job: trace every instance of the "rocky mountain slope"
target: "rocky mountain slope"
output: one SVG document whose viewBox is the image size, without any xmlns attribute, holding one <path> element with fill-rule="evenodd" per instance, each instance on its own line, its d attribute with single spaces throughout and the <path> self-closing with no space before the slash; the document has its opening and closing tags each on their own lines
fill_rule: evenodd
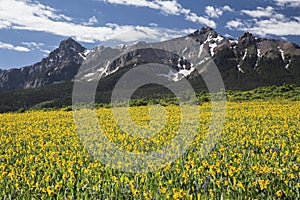
<svg viewBox="0 0 300 200">
<path fill-rule="evenodd" d="M 39 62 L 30 66 L 25 67 L 18 69 L 14 69 L 4 70 L 0 71 L 0 91 L 5 91 L 18 89 L 25 88 L 34 88 L 56 83 L 71 80 L 76 74 L 79 68 L 87 54 L 88 50 L 72 39 L 68 38 L 60 43 L 59 47 L 50 53 L 47 58 L 44 58 Z"/>
<path fill-rule="evenodd" d="M 209 51 L 220 71 L 227 89 L 251 89 L 260 86 L 290 84 L 300 84 L 300 48 L 298 45 L 285 41 L 262 38 L 255 37 L 250 33 L 245 33 L 239 37 L 237 41 L 222 37 L 210 28 L 204 28 L 200 30 L 190 35 L 190 36 L 194 38 Z"/>
<path fill-rule="evenodd" d="M 201 77 L 193 61 L 201 59 L 204 61 L 210 57 L 214 60 L 220 72 L 225 84 L 226 89 L 234 90 L 237 89 L 251 89 L 259 86 L 274 85 L 293 84 L 300 85 L 300 48 L 298 45 L 285 41 L 254 37 L 251 33 L 245 33 L 236 40 L 224 37 L 208 27 L 203 28 L 187 36 L 159 43 L 149 43 L 141 42 L 128 46 L 119 46 L 114 48 L 101 46 L 95 48 L 90 51 L 83 47 L 71 38 L 62 41 L 58 48 L 52 52 L 40 62 L 33 65 L 19 69 L 4 70 L 0 71 L 0 91 L 5 91 L 23 88 L 33 88 L 61 82 L 73 80 L 80 66 L 85 64 L 85 69 L 78 74 L 77 79 L 88 82 L 97 80 L 101 78 L 103 82 L 114 74 L 123 74 L 122 69 L 134 67 L 141 64 L 152 63 L 160 63 L 170 66 L 174 70 L 162 72 L 157 70 L 157 74 L 175 82 L 179 81 L 184 77 L 196 84 Z M 196 42 L 190 47 L 185 41 L 191 39 Z M 206 63 L 201 61 L 196 64 L 203 65 Z M 170 51 L 172 44 L 175 51 Z"/>
</svg>

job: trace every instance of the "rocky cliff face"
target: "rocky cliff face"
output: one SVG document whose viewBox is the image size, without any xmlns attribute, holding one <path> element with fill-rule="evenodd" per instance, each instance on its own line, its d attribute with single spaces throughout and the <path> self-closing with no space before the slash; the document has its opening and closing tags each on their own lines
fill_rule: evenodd
<svg viewBox="0 0 300 200">
<path fill-rule="evenodd" d="M 4 91 L 17 89 L 24 88 L 33 88 L 56 83 L 59 82 L 71 80 L 75 75 L 77 73 L 78 69 L 85 58 L 88 51 L 73 39 L 69 38 L 61 42 L 58 48 L 51 52 L 47 58 L 44 58 L 39 62 L 33 65 L 17 69 L 4 70 L 0 71 L 0 91 Z"/>
<path fill-rule="evenodd" d="M 94 49 L 92 59 L 98 63 L 107 57 L 112 58 L 108 63 L 97 65 L 90 65 L 95 67 L 87 71 L 83 80 L 93 81 L 100 77 L 104 79 L 124 67 L 134 67 L 141 64 L 150 63 L 158 63 L 171 66 L 176 71 L 163 74 L 159 72 L 156 73 L 176 82 L 180 80 L 184 77 L 195 80 L 201 78 L 194 67 L 189 61 L 189 57 L 198 56 L 201 54 L 205 54 L 213 59 L 219 69 L 227 89 L 250 89 L 260 86 L 271 85 L 294 84 L 300 85 L 300 47 L 295 44 L 285 41 L 260 38 L 254 36 L 250 33 L 245 33 L 236 40 L 224 37 L 207 26 L 185 37 L 163 42 L 158 46 L 165 46 L 172 45 L 191 38 L 199 44 L 193 47 L 183 46 L 178 48 L 185 56 L 176 54 L 159 49 L 155 49 L 156 44 L 149 44 L 142 42 L 129 46 L 124 46 L 113 49 L 109 48 Z"/>
<path fill-rule="evenodd" d="M 214 60 L 220 71 L 227 89 L 250 89 L 260 86 L 271 85 L 294 84 L 300 85 L 300 48 L 298 45 L 285 41 L 261 38 L 256 37 L 249 33 L 245 33 L 239 37 L 237 41 L 223 37 L 210 28 L 205 27 L 189 36 L 193 38 L 208 51 Z"/>
<path fill-rule="evenodd" d="M 190 61 L 192 57 L 198 56 L 204 52 L 213 59 L 219 69 L 224 81 L 226 89 L 251 89 L 259 86 L 272 85 L 293 84 L 300 85 L 300 48 L 298 45 L 285 41 L 261 38 L 256 37 L 249 33 L 245 33 L 236 40 L 224 37 L 207 26 L 187 36 L 160 43 L 154 43 L 150 44 L 143 42 L 128 46 L 119 46 L 114 48 L 99 46 L 90 51 L 87 50 L 75 41 L 70 38 L 61 42 L 60 46 L 40 62 L 33 65 L 19 69 L 4 70 L 0 71 L 0 90 L 12 90 L 20 88 L 33 88 L 73 79 L 82 63 L 87 66 L 85 71 L 80 74 L 81 80 L 88 81 L 92 81 L 106 78 L 126 67 L 134 67 L 141 64 L 152 63 L 159 63 L 171 66 L 175 70 L 172 72 L 157 72 L 158 75 L 163 76 L 175 82 L 180 80 L 185 77 L 191 80 L 195 80 L 200 79 L 200 75 Z M 176 54 L 176 53 L 155 48 L 158 45 L 167 46 L 176 43 L 181 44 L 181 42 L 188 39 L 193 39 L 197 45 L 192 47 L 186 46 L 179 46 L 178 49 L 183 55 Z"/>
</svg>

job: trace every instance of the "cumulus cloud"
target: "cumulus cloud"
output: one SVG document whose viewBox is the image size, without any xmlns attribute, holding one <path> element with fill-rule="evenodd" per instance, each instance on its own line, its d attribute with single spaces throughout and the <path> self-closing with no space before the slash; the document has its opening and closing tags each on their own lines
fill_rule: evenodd
<svg viewBox="0 0 300 200">
<path fill-rule="evenodd" d="M 158 7 L 160 6 L 159 5 L 153 2 L 145 0 L 103 0 L 101 1 L 113 4 L 126 5 L 128 5 L 140 7 L 148 7 L 154 9 L 162 9 Z"/>
<path fill-rule="evenodd" d="M 96 17 L 94 16 L 90 18 L 89 18 L 88 22 L 83 23 L 83 25 L 93 25 L 97 23 L 98 23 L 98 21 Z"/>
<path fill-rule="evenodd" d="M 2 21 L 0 17 L 0 29 L 5 28 L 11 25 L 11 23 L 7 21 L 3 20 Z M 0 9 L 1 9 L 1 8 L 0 7 Z"/>
<path fill-rule="evenodd" d="M 233 36 L 229 34 L 225 34 L 224 36 L 228 38 L 235 38 Z"/>
<path fill-rule="evenodd" d="M 22 42 L 22 45 L 26 46 L 29 50 L 30 48 L 30 51 L 36 51 L 34 50 L 40 51 L 44 53 L 48 51 L 43 48 L 44 47 L 44 43 L 36 42 Z M 46 53 L 45 55 L 47 55 Z"/>
<path fill-rule="evenodd" d="M 77 24 L 70 21 L 70 17 L 60 14 L 53 8 L 40 4 L 39 2 L 27 0 L 28 1 L 9 0 L 11 1 L 0 1 L 0 29 L 12 29 L 23 30 L 38 31 L 50 33 L 57 35 L 70 37 L 71 36 L 80 41 L 86 42 L 105 41 L 115 40 L 125 42 L 133 42 L 141 40 L 154 40 L 156 41 L 168 39 L 175 37 L 181 36 L 185 34 L 185 30 L 177 30 L 155 27 L 138 26 L 128 25 L 122 25 L 114 24 L 114 26 L 109 25 L 97 27 L 81 24 Z M 129 2 L 142 2 L 153 5 L 153 3 L 143 0 Z M 162 4 L 165 6 L 169 6 L 169 4 Z M 171 9 L 167 12 L 171 13 Z M 155 5 L 158 5 L 156 1 Z M 91 21 L 95 21 L 93 18 Z"/>
<path fill-rule="evenodd" d="M 217 18 L 223 14 L 223 10 L 219 9 L 220 8 L 215 8 L 212 6 L 208 6 L 205 8 L 205 12 L 209 17 L 216 18 Z"/>
<path fill-rule="evenodd" d="M 275 14 L 275 15 L 267 19 L 260 19 L 262 20 L 255 19 L 242 21 L 239 19 L 229 21 L 226 25 L 226 28 L 233 30 L 248 31 L 263 36 L 272 35 L 281 36 L 296 35 L 300 35 L 300 19 L 283 17 L 280 15 Z"/>
<path fill-rule="evenodd" d="M 50 51 L 52 50 L 43 50 L 41 51 L 45 53 L 45 55 L 47 55 L 52 52 Z"/>
<path fill-rule="evenodd" d="M 295 7 L 300 7 L 300 1 L 298 0 L 275 0 L 275 2 L 278 6 L 282 6 Z"/>
<path fill-rule="evenodd" d="M 230 6 L 226 5 L 223 7 L 223 11 L 234 12 L 234 8 L 233 10 Z"/>
<path fill-rule="evenodd" d="M 243 24 L 240 19 L 235 19 L 237 20 L 232 20 L 227 22 L 225 27 L 231 30 L 233 30 L 238 28 L 243 25 Z"/>
<path fill-rule="evenodd" d="M 240 28 L 241 30 L 253 32 L 262 36 L 269 35 L 285 36 L 292 35 L 300 35 L 300 25 L 299 21 L 291 20 L 292 21 L 283 20 L 279 20 L 275 18 L 271 18 L 271 19 L 256 21 L 254 24 L 243 27 L 242 25 Z"/>
<path fill-rule="evenodd" d="M 45 45 L 43 43 L 29 42 L 23 42 L 21 43 L 31 49 L 39 49 L 43 46 Z"/>
<path fill-rule="evenodd" d="M 156 27 L 158 27 L 158 24 L 157 23 L 153 23 L 153 22 L 149 24 L 149 26 Z"/>
<path fill-rule="evenodd" d="M 153 9 L 160 10 L 163 14 L 168 15 L 182 15 L 184 16 L 186 20 L 197 23 L 204 24 L 213 28 L 216 28 L 216 23 L 212 20 L 208 19 L 207 17 L 199 16 L 195 13 L 191 12 L 189 9 L 183 8 L 181 4 L 180 4 L 175 0 L 156 0 L 152 1 L 144 0 L 103 0 L 101 1 L 113 4 L 114 4 L 130 6 L 143 7 L 147 7 Z M 226 8 L 230 8 L 228 5 Z"/>
<path fill-rule="evenodd" d="M 174 0 L 170 1 L 166 1 L 156 0 L 154 2 L 160 7 L 162 12 L 166 14 L 179 15 L 181 13 L 182 7 L 181 5 Z"/>
<path fill-rule="evenodd" d="M 280 13 L 272 7 L 270 6 L 264 8 L 262 7 L 258 7 L 254 10 L 242 10 L 241 12 L 251 17 L 243 20 L 239 19 L 231 20 L 226 23 L 226 28 L 231 30 L 248 31 L 263 36 L 273 35 L 280 36 L 296 35 L 300 35 L 300 17 L 291 17 L 293 16 L 288 17 Z"/>
<path fill-rule="evenodd" d="M 4 49 L 16 51 L 25 52 L 29 52 L 30 50 L 30 49 L 25 47 L 19 46 L 15 46 L 11 44 L 7 43 L 0 42 L 0 49 Z"/>
<path fill-rule="evenodd" d="M 206 6 L 205 8 L 205 12 L 209 17 L 214 18 L 218 18 L 218 17 L 223 15 L 224 11 L 231 12 L 235 11 L 229 6 L 227 5 L 224 6 L 219 8 L 216 8 L 212 6 Z"/>
<path fill-rule="evenodd" d="M 173 15 L 177 15 L 181 14 L 182 7 L 177 1 L 173 0 L 169 1 L 159 0 L 150 1 L 146 0 L 102 0 L 102 1 L 113 4 L 123 5 L 141 7 L 148 7 L 148 8 L 160 10 L 161 12 L 167 15 L 169 14 Z"/>
<path fill-rule="evenodd" d="M 186 19 L 193 22 L 197 22 L 202 24 L 206 24 L 206 25 L 211 27 L 214 28 L 216 27 L 216 23 L 213 21 L 208 19 L 208 18 L 200 16 L 198 16 L 194 13 L 192 13 L 188 15 L 187 14 Z"/>
<path fill-rule="evenodd" d="M 273 15 L 274 13 L 274 8 L 270 6 L 269 6 L 265 8 L 261 7 L 257 7 L 257 9 L 255 10 L 242 10 L 241 12 L 250 16 L 253 17 L 259 18 L 264 17 L 269 17 Z"/>
</svg>

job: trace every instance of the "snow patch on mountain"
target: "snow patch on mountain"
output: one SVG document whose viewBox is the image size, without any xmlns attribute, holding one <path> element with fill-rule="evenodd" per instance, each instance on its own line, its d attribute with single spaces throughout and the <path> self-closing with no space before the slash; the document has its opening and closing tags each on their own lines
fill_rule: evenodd
<svg viewBox="0 0 300 200">
<path fill-rule="evenodd" d="M 203 48 L 204 44 L 201 44 L 199 48 L 198 58 L 201 58 L 201 55 L 203 51 Z"/>
<path fill-rule="evenodd" d="M 245 52 L 243 56 L 242 61 L 244 61 L 247 55 L 247 49 L 245 49 Z"/>
<path fill-rule="evenodd" d="M 284 51 L 278 46 L 279 47 L 277 47 L 279 51 L 281 54 L 282 60 L 285 61 Z"/>
<path fill-rule="evenodd" d="M 206 42 L 204 42 L 209 44 L 210 54 L 212 56 L 216 55 L 215 54 L 215 49 L 225 38 L 218 34 L 217 37 L 213 37 L 211 33 L 210 33 L 207 38 Z"/>
<path fill-rule="evenodd" d="M 214 56 L 214 50 L 218 45 L 215 43 L 209 43 L 210 51 L 210 55 L 213 56 Z"/>
<path fill-rule="evenodd" d="M 95 73 L 89 73 L 85 75 L 83 76 L 85 77 L 91 77 L 95 75 Z"/>
<path fill-rule="evenodd" d="M 239 63 L 237 66 L 239 72 L 244 73 L 245 73 L 241 68 Z"/>
<path fill-rule="evenodd" d="M 186 46 L 182 52 L 182 55 L 184 55 L 184 54 L 187 50 L 188 48 Z"/>
<path fill-rule="evenodd" d="M 224 39 L 225 38 L 220 35 L 218 35 L 215 39 L 215 41 L 221 43 Z"/>
<path fill-rule="evenodd" d="M 174 72 L 174 70 L 169 70 L 168 74 L 157 74 L 158 76 L 165 77 L 169 80 L 171 80 L 175 82 L 179 81 L 188 76 L 196 69 L 194 67 L 190 67 L 192 68 L 188 70 L 189 69 L 182 69 L 177 72 Z"/>
<path fill-rule="evenodd" d="M 289 63 L 284 67 L 287 69 L 288 69 L 290 64 Z"/>
<path fill-rule="evenodd" d="M 119 70 L 119 67 L 117 67 L 117 68 L 113 70 L 110 72 L 106 72 L 106 76 L 110 75 L 114 73 Z"/>
<path fill-rule="evenodd" d="M 85 57 L 89 56 L 88 55 L 91 51 L 92 50 L 87 50 L 89 49 L 85 50 L 83 54 L 84 54 Z"/>
<path fill-rule="evenodd" d="M 183 69 L 181 70 L 177 73 L 181 74 L 186 77 L 187 76 L 191 74 L 194 70 L 194 68 L 189 69 L 191 70 Z"/>
<path fill-rule="evenodd" d="M 84 53 L 78 53 L 79 56 L 84 60 L 86 60 L 86 55 L 85 57 Z"/>
<path fill-rule="evenodd" d="M 254 70 L 256 70 L 258 66 L 258 63 L 261 57 L 261 50 L 257 48 L 257 57 L 255 65 Z"/>
<path fill-rule="evenodd" d="M 290 65 L 291 61 L 291 59 L 290 59 L 285 67 L 285 69 L 288 69 Z"/>
<path fill-rule="evenodd" d="M 104 68 L 100 68 L 96 70 L 99 72 L 102 72 L 106 69 Z"/>
</svg>

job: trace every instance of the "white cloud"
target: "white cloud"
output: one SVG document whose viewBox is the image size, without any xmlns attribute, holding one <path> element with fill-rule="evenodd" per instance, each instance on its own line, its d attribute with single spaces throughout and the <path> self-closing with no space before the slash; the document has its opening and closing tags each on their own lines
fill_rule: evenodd
<svg viewBox="0 0 300 200">
<path fill-rule="evenodd" d="M 24 52 L 28 52 L 31 50 L 25 47 L 19 46 L 15 46 L 11 44 L 7 43 L 0 42 L 0 49 L 4 49 L 17 51 Z"/>
<path fill-rule="evenodd" d="M 158 6 L 159 4 L 159 6 L 164 14 L 180 15 L 179 14 L 181 13 L 182 7 L 180 4 L 178 4 L 175 0 L 169 1 L 156 0 L 154 1 Z"/>
<path fill-rule="evenodd" d="M 147 1 L 148 0 L 102 0 L 105 2 L 113 4 L 126 5 L 128 5 L 140 7 L 148 7 L 154 9 L 160 9 L 158 5 L 156 3 Z"/>
<path fill-rule="evenodd" d="M 205 8 L 205 12 L 209 17 L 213 18 L 217 18 L 223 14 L 223 10 L 219 9 L 220 8 L 215 8 L 212 6 L 208 6 Z"/>
<path fill-rule="evenodd" d="M 45 45 L 43 43 L 29 42 L 23 42 L 21 43 L 31 49 L 35 49 L 38 48 L 38 49 L 43 46 Z"/>
<path fill-rule="evenodd" d="M 89 18 L 88 22 L 83 23 L 83 25 L 93 25 L 97 23 L 98 23 L 98 21 L 96 17 L 94 16 L 90 18 Z"/>
<path fill-rule="evenodd" d="M 235 38 L 233 36 L 229 34 L 225 34 L 224 36 L 228 38 Z"/>
<path fill-rule="evenodd" d="M 12 0 L 8 1 L 2 0 L 0 3 L 0 28 L 14 29 L 21 30 L 38 31 L 50 33 L 57 35 L 70 37 L 71 36 L 80 41 L 88 42 L 118 40 L 124 42 L 133 42 L 141 40 L 151 40 L 158 41 L 184 35 L 184 30 L 175 30 L 156 27 L 151 27 L 127 25 L 108 25 L 99 27 L 95 27 L 81 24 L 76 24 L 69 21 L 71 18 L 57 13 L 57 11 L 51 7 L 45 6 L 37 2 L 33 2 L 29 0 L 24 1 Z M 150 5 L 154 5 L 153 3 L 143 0 L 130 1 L 130 2 L 141 3 L 149 3 Z M 164 4 L 165 7 L 170 5 Z M 171 12 L 171 8 L 168 12 Z"/>
<path fill-rule="evenodd" d="M 161 12 L 165 14 L 178 15 L 181 13 L 182 7 L 176 0 L 156 0 L 152 1 L 144 0 L 102 0 L 105 2 L 113 4 L 125 5 L 129 6 L 144 7 L 148 7 L 148 8 L 160 10 Z"/>
<path fill-rule="evenodd" d="M 44 43 L 30 42 L 22 42 L 22 44 L 32 51 L 37 50 L 43 52 L 44 54 L 46 50 L 43 49 L 44 45 Z"/>
<path fill-rule="evenodd" d="M 218 8 L 216 8 L 212 6 L 206 6 L 205 8 L 205 12 L 209 17 L 214 18 L 218 18 L 218 17 L 223 15 L 224 11 L 230 12 L 234 12 L 234 11 L 230 6 L 226 5 L 225 6 Z"/>
<path fill-rule="evenodd" d="M 11 23 L 7 21 L 3 20 L 2 21 L 0 17 L 0 29 L 5 28 L 11 25 Z"/>
<path fill-rule="evenodd" d="M 243 25 L 243 24 L 240 19 L 235 19 L 237 20 L 232 20 L 227 22 L 225 27 L 231 30 L 236 29 L 241 26 Z"/>
<path fill-rule="evenodd" d="M 275 1 L 278 6 L 282 6 L 295 7 L 300 7 L 300 1 L 298 0 L 275 0 Z"/>
<path fill-rule="evenodd" d="M 183 33 L 188 34 L 195 33 L 193 32 L 197 31 L 197 29 L 186 29 L 182 30 Z"/>
<path fill-rule="evenodd" d="M 273 7 L 269 6 L 265 8 L 258 7 L 254 10 L 242 10 L 241 12 L 248 15 L 253 18 L 249 19 L 242 19 L 244 20 L 238 19 L 232 20 L 227 22 L 226 27 L 231 30 L 247 31 L 263 36 L 273 35 L 280 36 L 296 35 L 300 35 L 300 17 L 289 17 L 277 12 Z M 279 1 L 282 2 L 284 1 Z"/>
<path fill-rule="evenodd" d="M 158 27 L 158 24 L 156 23 L 150 23 L 149 26 L 156 27 Z"/>
<path fill-rule="evenodd" d="M 180 12 L 181 12 L 181 14 L 187 15 L 191 13 L 190 9 L 188 9 L 182 8 Z"/>
<path fill-rule="evenodd" d="M 265 8 L 259 7 L 258 6 L 256 10 L 242 10 L 241 12 L 250 16 L 253 17 L 259 18 L 264 17 L 269 17 L 273 15 L 274 13 L 274 9 L 270 6 L 269 6 Z"/>
<path fill-rule="evenodd" d="M 213 21 L 208 19 L 208 18 L 200 16 L 198 16 L 194 13 L 192 13 L 188 15 L 187 14 L 186 19 L 193 22 L 197 22 L 202 24 L 206 24 L 206 25 L 211 27 L 214 28 L 216 27 L 216 23 Z"/>
<path fill-rule="evenodd" d="M 275 18 L 270 18 L 272 19 L 263 20 L 255 22 L 253 25 L 242 27 L 240 27 L 241 30 L 248 31 L 258 34 L 263 36 L 268 35 L 287 36 L 290 35 L 300 35 L 300 23 L 297 21 L 291 21 L 281 20 L 281 21 Z"/>
<path fill-rule="evenodd" d="M 186 20 L 198 23 L 204 24 L 213 28 L 217 27 L 216 26 L 216 23 L 214 21 L 210 20 L 205 17 L 201 16 L 199 16 L 195 13 L 191 12 L 189 9 L 183 8 L 181 4 L 180 4 L 175 0 L 156 0 L 152 1 L 144 0 L 102 0 L 102 1 L 113 4 L 123 5 L 130 6 L 143 7 L 147 7 L 153 9 L 160 10 L 163 14 L 168 15 L 184 15 Z M 230 8 L 231 7 L 227 6 L 226 9 Z"/>
<path fill-rule="evenodd" d="M 42 53 L 43 51 L 46 55 L 50 53 L 52 52 L 49 50 L 42 50 Z"/>
<path fill-rule="evenodd" d="M 234 12 L 234 8 L 233 10 L 230 6 L 226 5 L 223 7 L 223 11 Z"/>
<path fill-rule="evenodd" d="M 242 21 L 238 19 L 227 22 L 226 28 L 243 31 L 246 31 L 254 33 L 263 36 L 272 35 L 281 36 L 296 35 L 300 35 L 300 21 L 294 19 L 280 18 L 275 15 L 276 16 L 268 19 L 260 20 L 255 19 L 253 20 L 249 20 L 241 22 Z"/>
</svg>

